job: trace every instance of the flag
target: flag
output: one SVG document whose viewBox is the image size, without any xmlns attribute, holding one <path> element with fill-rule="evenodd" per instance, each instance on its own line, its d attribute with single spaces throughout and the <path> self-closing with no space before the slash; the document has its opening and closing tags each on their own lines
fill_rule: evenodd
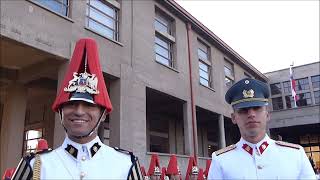
<svg viewBox="0 0 320 180">
<path fill-rule="evenodd" d="M 291 92 L 295 105 L 295 107 L 297 107 L 297 103 L 298 97 L 296 93 L 295 86 L 296 88 L 296 83 L 294 78 L 293 80 L 293 75 L 292 66 L 294 65 L 291 65 L 289 71 L 290 69 L 290 78 L 291 88 Z"/>
</svg>

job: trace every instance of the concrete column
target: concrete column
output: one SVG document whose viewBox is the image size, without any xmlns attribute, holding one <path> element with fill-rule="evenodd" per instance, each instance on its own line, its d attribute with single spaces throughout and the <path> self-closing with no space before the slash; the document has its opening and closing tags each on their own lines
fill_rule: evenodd
<svg viewBox="0 0 320 180">
<path fill-rule="evenodd" d="M 176 134 L 175 119 L 169 118 L 169 137 L 170 151 L 169 149 L 170 154 L 176 153 Z"/>
<path fill-rule="evenodd" d="M 179 122 L 176 122 L 176 140 L 177 140 L 176 142 L 177 150 L 176 154 L 184 154 L 185 149 L 184 148 L 185 145 L 184 140 L 185 135 L 183 131 L 184 131 L 183 128 L 183 121 L 179 119 Z"/>
<path fill-rule="evenodd" d="M 120 68 L 121 72 L 121 76 L 120 80 L 121 84 L 120 89 L 120 120 L 119 118 L 120 126 L 120 147 L 134 152 L 138 157 L 144 157 L 147 149 L 146 146 L 147 139 L 146 136 L 146 86 L 135 74 L 130 66 L 125 64 L 121 64 Z"/>
<path fill-rule="evenodd" d="M 219 140 L 220 148 L 222 148 L 226 147 L 225 133 L 224 122 L 224 117 L 221 113 L 219 116 Z"/>
<path fill-rule="evenodd" d="M 110 92 L 109 96 L 113 107 L 113 110 L 110 115 L 110 144 L 108 145 L 118 147 L 120 146 L 120 114 L 121 110 L 120 101 L 120 90 L 121 90 L 120 86 L 120 82 L 121 80 L 117 79 L 119 80 L 112 81 L 110 84 Z"/>
<path fill-rule="evenodd" d="M 185 150 L 185 154 L 188 155 L 193 155 L 193 140 L 192 133 L 193 135 L 192 126 L 192 116 L 191 112 L 192 108 L 191 107 L 191 103 L 189 102 L 187 102 L 183 104 L 183 116 L 184 128 L 184 132 Z"/>
<path fill-rule="evenodd" d="M 60 117 L 58 113 L 55 114 L 54 132 L 53 147 L 54 149 L 60 146 L 62 143 L 66 135 L 62 125 L 61 126 L 61 122 Z M 59 92 L 61 87 L 60 87 L 64 79 L 65 74 L 68 66 L 69 64 L 69 62 L 66 62 L 61 65 L 60 66 L 58 72 L 58 78 L 57 93 L 56 97 L 57 96 Z"/>
<path fill-rule="evenodd" d="M 1 175 L 3 175 L 5 169 L 15 167 L 17 166 L 22 155 L 23 142 L 24 128 L 26 109 L 27 103 L 27 91 L 25 87 L 21 84 L 16 83 L 11 85 L 8 89 L 6 98 L 4 102 L 3 115 L 2 119 L 1 134 Z"/>
</svg>

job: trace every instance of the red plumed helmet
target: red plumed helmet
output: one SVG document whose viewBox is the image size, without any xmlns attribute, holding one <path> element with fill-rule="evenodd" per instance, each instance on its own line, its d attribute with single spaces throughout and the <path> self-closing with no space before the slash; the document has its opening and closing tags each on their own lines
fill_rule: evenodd
<svg viewBox="0 0 320 180">
<path fill-rule="evenodd" d="M 166 175 L 166 168 L 164 167 L 162 167 L 161 173 L 160 180 L 165 180 L 166 178 L 165 179 Z"/>
<path fill-rule="evenodd" d="M 149 167 L 148 174 L 147 174 L 148 176 L 155 175 L 161 175 L 160 163 L 159 162 L 158 155 L 156 154 L 152 154 Z"/>
<path fill-rule="evenodd" d="M 188 167 L 186 173 L 186 178 L 184 179 L 189 180 L 190 177 L 189 176 L 193 174 L 198 174 L 199 172 L 199 170 L 197 166 L 197 162 L 195 161 L 194 157 L 190 157 L 189 160 Z"/>
<path fill-rule="evenodd" d="M 15 171 L 15 168 L 10 168 L 6 169 L 2 178 L 2 180 L 10 180 L 12 177 Z"/>
<path fill-rule="evenodd" d="M 78 100 L 84 101 L 102 106 L 109 114 L 112 110 L 112 106 L 107 90 L 103 76 L 100 64 L 98 51 L 97 44 L 94 39 L 84 38 L 77 41 L 71 60 L 70 64 L 67 71 L 63 81 L 61 85 L 59 93 L 55 100 L 54 104 L 52 106 L 53 111 L 58 112 L 61 107 L 61 105 L 69 101 Z"/>
<path fill-rule="evenodd" d="M 140 166 L 141 174 L 144 176 L 142 177 L 146 176 L 146 172 L 144 167 L 142 166 Z"/>
<path fill-rule="evenodd" d="M 44 139 L 39 139 L 38 142 L 36 149 L 37 153 L 39 151 L 47 150 L 48 148 L 48 144 L 46 140 Z"/>
<path fill-rule="evenodd" d="M 181 176 L 181 173 L 178 166 L 176 155 L 171 155 L 170 158 L 169 163 L 167 167 L 167 174 L 170 175 L 178 175 L 180 174 Z"/>
<path fill-rule="evenodd" d="M 210 168 L 211 163 L 211 159 L 208 159 L 206 162 L 206 168 L 204 172 L 205 177 L 208 177 L 208 173 Z"/>
</svg>

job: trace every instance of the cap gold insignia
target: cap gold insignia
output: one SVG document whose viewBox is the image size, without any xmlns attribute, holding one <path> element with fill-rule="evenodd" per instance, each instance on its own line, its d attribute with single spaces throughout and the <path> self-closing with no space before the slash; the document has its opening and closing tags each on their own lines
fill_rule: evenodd
<svg viewBox="0 0 320 180">
<path fill-rule="evenodd" d="M 246 98 L 253 98 L 254 96 L 254 90 L 250 89 L 251 90 L 246 91 L 248 90 L 243 90 L 243 91 L 242 94 L 243 92 L 243 97 Z"/>
</svg>

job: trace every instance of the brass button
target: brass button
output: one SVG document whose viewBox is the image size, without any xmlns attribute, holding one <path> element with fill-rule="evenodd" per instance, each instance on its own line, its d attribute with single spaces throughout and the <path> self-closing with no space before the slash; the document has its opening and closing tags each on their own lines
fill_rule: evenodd
<svg viewBox="0 0 320 180">
<path fill-rule="evenodd" d="M 82 178 L 86 175 L 85 172 L 81 172 L 80 174 L 80 178 Z"/>
<path fill-rule="evenodd" d="M 82 158 L 82 161 L 85 161 L 86 159 L 86 157 L 84 155 Z"/>
<path fill-rule="evenodd" d="M 257 166 L 258 169 L 262 169 L 264 167 L 260 165 Z"/>
</svg>

